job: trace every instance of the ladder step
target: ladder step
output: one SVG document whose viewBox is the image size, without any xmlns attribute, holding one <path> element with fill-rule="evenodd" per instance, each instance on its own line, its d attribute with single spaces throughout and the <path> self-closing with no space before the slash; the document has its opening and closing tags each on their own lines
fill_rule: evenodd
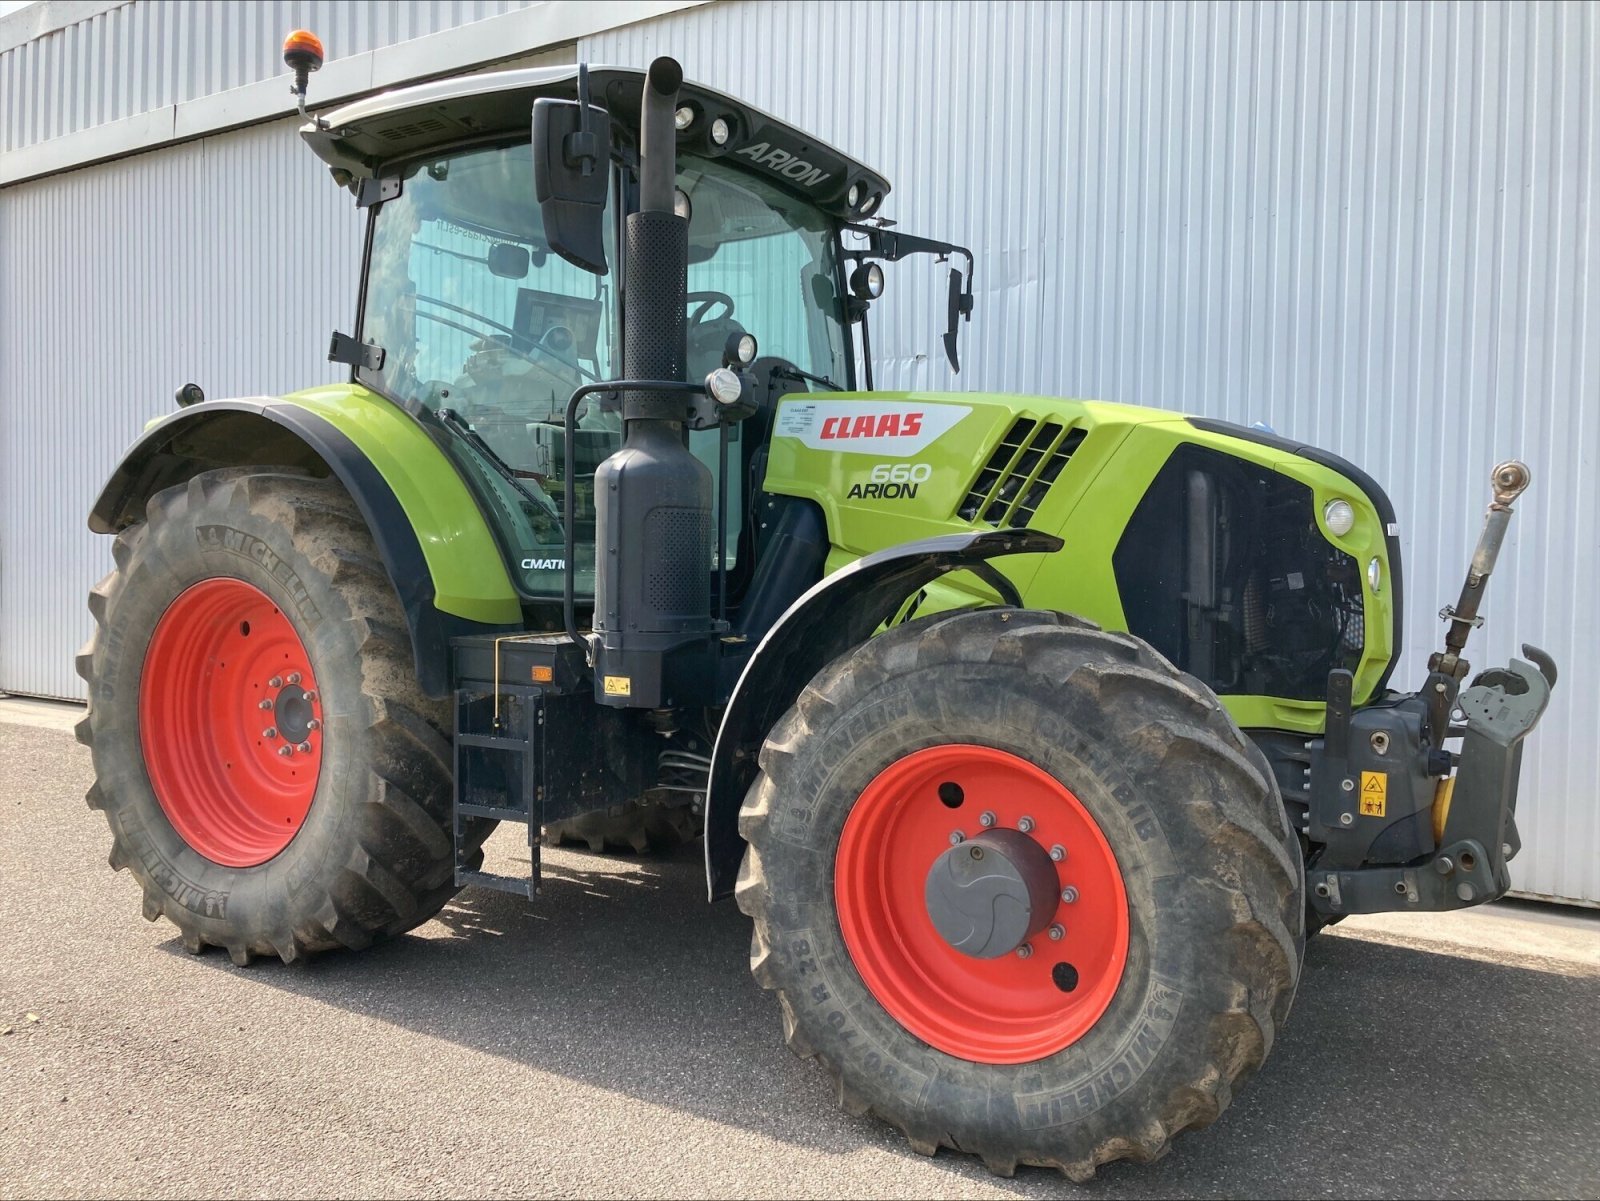
<svg viewBox="0 0 1600 1201">
<path fill-rule="evenodd" d="M 459 734 L 454 738 L 458 745 L 524 751 L 528 745 L 527 739 L 508 736 L 504 737 L 489 735 Z"/>
<path fill-rule="evenodd" d="M 516 894 L 531 899 L 533 895 L 533 887 L 531 879 L 505 876 L 482 871 L 457 868 L 455 875 L 456 886 L 473 885 Z"/>
<path fill-rule="evenodd" d="M 461 816 L 493 819 L 499 821 L 509 821 L 527 824 L 531 822 L 530 814 L 524 809 L 517 808 L 457 803 L 456 810 Z"/>
</svg>

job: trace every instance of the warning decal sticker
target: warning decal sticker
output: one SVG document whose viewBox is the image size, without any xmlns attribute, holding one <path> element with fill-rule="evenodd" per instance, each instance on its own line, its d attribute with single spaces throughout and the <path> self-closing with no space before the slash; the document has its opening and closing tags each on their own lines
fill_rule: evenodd
<svg viewBox="0 0 1600 1201">
<path fill-rule="evenodd" d="M 1387 773 L 1379 771 L 1363 771 L 1361 775 L 1360 813 L 1364 816 L 1386 817 Z"/>
</svg>

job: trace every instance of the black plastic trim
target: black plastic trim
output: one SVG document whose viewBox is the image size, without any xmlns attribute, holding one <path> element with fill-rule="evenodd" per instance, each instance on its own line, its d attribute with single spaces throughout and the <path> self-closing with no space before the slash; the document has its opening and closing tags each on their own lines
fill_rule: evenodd
<svg viewBox="0 0 1600 1201">
<path fill-rule="evenodd" d="M 950 572 L 988 567 L 991 558 L 1011 554 L 1056 552 L 1063 540 L 1037 531 L 1007 529 L 943 535 L 899 545 L 866 555 L 818 582 L 791 605 L 766 634 L 747 663 L 722 716 L 708 779 L 705 833 L 705 859 L 709 894 L 712 901 L 731 895 L 744 845 L 737 829 L 738 809 L 757 769 L 756 756 L 767 733 L 818 671 L 831 661 L 867 639 L 900 608 L 906 598 L 937 577 Z"/>
<path fill-rule="evenodd" d="M 1399 659 L 1404 619 L 1404 598 L 1401 544 L 1398 535 L 1388 532 L 1399 528 L 1393 504 L 1380 485 L 1367 473 L 1347 460 L 1331 452 L 1272 433 L 1217 419 L 1189 416 L 1188 423 L 1200 431 L 1231 437 L 1296 455 L 1328 468 L 1347 478 L 1373 505 L 1384 528 L 1385 543 L 1389 561 L 1389 579 L 1394 617 L 1391 658 L 1374 689 L 1372 699 L 1377 699 L 1388 686 Z"/>
</svg>

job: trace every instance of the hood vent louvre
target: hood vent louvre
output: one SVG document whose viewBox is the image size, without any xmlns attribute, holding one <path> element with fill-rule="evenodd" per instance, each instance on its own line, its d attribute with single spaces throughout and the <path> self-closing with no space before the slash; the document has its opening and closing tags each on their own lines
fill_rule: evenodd
<svg viewBox="0 0 1600 1201">
<path fill-rule="evenodd" d="M 957 512 L 962 519 L 995 527 L 1025 528 L 1085 436 L 1085 431 L 1056 422 L 1018 418 L 997 446 L 978 475 Z"/>
</svg>

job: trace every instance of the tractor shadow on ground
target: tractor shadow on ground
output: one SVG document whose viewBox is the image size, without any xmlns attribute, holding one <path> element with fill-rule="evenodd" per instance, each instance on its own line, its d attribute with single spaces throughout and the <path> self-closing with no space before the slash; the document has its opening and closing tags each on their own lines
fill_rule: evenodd
<svg viewBox="0 0 1600 1201">
<path fill-rule="evenodd" d="M 1574 967 L 1514 967 L 1334 934 L 1311 943 L 1293 1017 L 1263 1071 L 1211 1130 L 1179 1139 L 1173 1154 L 1150 1166 L 1115 1165 L 1082 1191 L 1052 1172 L 1023 1168 L 1011 1182 L 992 1178 L 973 1160 L 944 1151 L 934 1163 L 951 1173 L 1027 1195 L 1441 1195 L 1584 1195 L 1600 1175 L 1594 1132 L 1600 1125 L 1599 978 Z M 304 965 L 257 964 L 247 979 L 538 1069 L 830 1155 L 878 1145 L 917 1160 L 893 1130 L 839 1111 L 821 1068 L 795 1060 L 781 1044 L 777 1008 L 747 974 L 749 923 L 731 902 L 708 907 L 698 845 L 661 859 L 627 859 L 547 851 L 543 893 L 531 907 L 515 896 L 470 888 L 420 931 L 355 955 L 326 955 Z M 219 952 L 203 960 L 221 971 L 236 971 Z"/>
</svg>

